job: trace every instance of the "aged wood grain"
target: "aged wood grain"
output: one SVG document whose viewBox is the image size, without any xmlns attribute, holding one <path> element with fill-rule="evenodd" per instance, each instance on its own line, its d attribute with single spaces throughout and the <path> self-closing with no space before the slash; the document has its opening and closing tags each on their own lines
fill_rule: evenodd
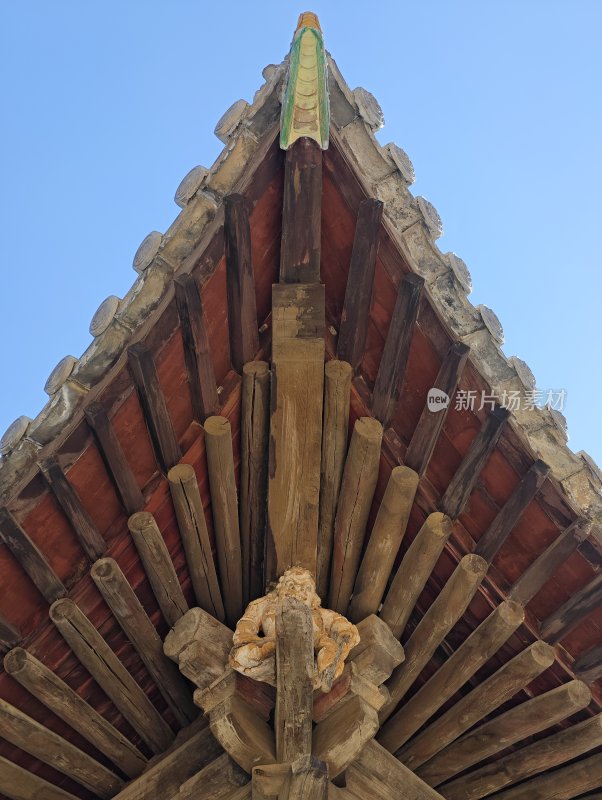
<svg viewBox="0 0 602 800">
<path fill-rule="evenodd" d="M 328 607 L 344 615 L 347 611 L 358 569 L 369 514 L 378 478 L 381 446 L 383 431 L 382 426 L 375 418 L 363 417 L 356 421 L 345 463 L 336 513 Z"/>
</svg>

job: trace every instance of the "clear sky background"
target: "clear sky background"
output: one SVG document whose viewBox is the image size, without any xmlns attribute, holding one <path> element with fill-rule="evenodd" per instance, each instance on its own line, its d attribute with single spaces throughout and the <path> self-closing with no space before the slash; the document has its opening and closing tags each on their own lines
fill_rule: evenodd
<svg viewBox="0 0 602 800">
<path fill-rule="evenodd" d="M 0 2 L 0 73 L 2 82 L 0 217 L 2 224 L 0 315 L 0 434 L 19 414 L 35 416 L 46 401 L 42 386 L 54 365 L 66 354 L 80 355 L 89 343 L 88 324 L 99 303 L 111 293 L 122 297 L 136 277 L 130 262 L 139 243 L 150 230 L 164 231 L 178 213 L 172 197 L 180 180 L 196 163 L 210 166 L 223 145 L 212 134 L 216 122 L 233 100 L 250 99 L 262 82 L 261 68 L 287 54 L 299 11 L 313 10 L 320 16 L 326 43 L 351 87 L 362 85 L 378 98 L 387 120 L 379 141 L 394 141 L 409 153 L 418 175 L 413 191 L 431 200 L 443 218 L 442 251 L 453 250 L 467 262 L 473 277 L 472 302 L 492 306 L 505 326 L 507 356 L 517 354 L 531 366 L 540 388 L 566 388 L 570 447 L 586 450 L 602 465 L 602 380 L 599 340 L 602 283 L 599 235 L 602 212 L 601 3 L 597 0 L 543 0 L 383 2 L 315 2 L 309 7 L 283 2 L 203 2 L 199 0 L 104 2 Z"/>
</svg>

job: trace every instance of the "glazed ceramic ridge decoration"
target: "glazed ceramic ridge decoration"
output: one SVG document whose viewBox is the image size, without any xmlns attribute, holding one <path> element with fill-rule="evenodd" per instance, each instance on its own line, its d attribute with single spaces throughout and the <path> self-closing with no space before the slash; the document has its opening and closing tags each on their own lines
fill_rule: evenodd
<svg viewBox="0 0 602 800">
<path fill-rule="evenodd" d="M 360 640 L 357 628 L 339 613 L 321 607 L 321 601 L 315 590 L 315 582 L 310 572 L 302 567 L 291 567 L 283 574 L 274 589 L 265 596 L 250 602 L 236 627 L 229 662 L 233 669 L 258 681 L 276 685 L 276 613 L 279 600 L 288 596 L 295 597 L 310 607 L 312 611 L 315 655 L 314 687 L 326 692 L 330 690 L 334 681 L 342 674 L 347 656 Z"/>
<path fill-rule="evenodd" d="M 307 137 L 315 140 L 324 149 L 328 149 L 330 116 L 329 99 L 327 80 L 327 66 L 322 33 L 317 16 L 309 11 L 300 15 L 289 56 L 289 72 L 282 106 L 280 144 L 281 148 L 287 150 L 298 138 Z"/>
</svg>

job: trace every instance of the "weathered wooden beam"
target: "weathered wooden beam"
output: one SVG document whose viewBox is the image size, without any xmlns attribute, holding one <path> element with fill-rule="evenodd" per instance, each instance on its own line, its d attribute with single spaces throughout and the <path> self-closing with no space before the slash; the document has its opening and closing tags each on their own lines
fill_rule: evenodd
<svg viewBox="0 0 602 800">
<path fill-rule="evenodd" d="M 440 794 L 425 783 L 376 741 L 368 742 L 347 772 L 347 785 L 355 796 L 372 800 L 391 800 L 391 798 L 403 798 L 403 800 L 444 800 Z"/>
<path fill-rule="evenodd" d="M 37 699 L 99 750 L 130 778 L 134 778 L 142 772 L 148 760 L 132 743 L 53 672 L 27 651 L 19 647 L 10 651 L 4 658 L 4 670 Z"/>
<path fill-rule="evenodd" d="M 193 608 L 183 616 L 166 636 L 164 644 L 164 654 L 178 664 L 181 672 L 198 687 L 204 689 L 222 676 L 232 647 L 232 631 L 206 611 L 200 608 Z"/>
<path fill-rule="evenodd" d="M 106 543 L 94 524 L 76 492 L 69 482 L 62 469 L 54 458 L 47 458 L 39 465 L 50 489 L 70 523 L 84 551 L 89 559 L 93 561 L 102 556 L 106 550 Z"/>
<path fill-rule="evenodd" d="M 582 681 L 573 680 L 529 700 L 494 718 L 466 734 L 448 746 L 416 771 L 418 775 L 430 785 L 436 786 L 518 742 L 542 731 L 569 717 L 588 706 L 591 699 L 591 692 Z"/>
<path fill-rule="evenodd" d="M 162 641 L 128 581 L 116 561 L 110 558 L 105 558 L 95 562 L 91 569 L 91 577 L 127 637 L 135 648 L 179 724 L 186 727 L 198 714 L 192 701 L 191 692 L 173 662 L 164 655 Z"/>
<path fill-rule="evenodd" d="M 201 425 L 209 415 L 217 413 L 219 406 L 216 382 L 201 295 L 196 279 L 190 273 L 174 278 L 175 296 L 181 327 L 186 367 L 194 417 Z"/>
<path fill-rule="evenodd" d="M 326 363 L 324 373 L 324 402 L 321 459 L 319 523 L 317 545 L 317 574 L 316 587 L 321 598 L 327 601 L 336 511 L 347 451 L 352 370 L 348 363 L 337 360 L 332 360 Z"/>
<path fill-rule="evenodd" d="M 158 604 L 166 621 L 172 627 L 188 610 L 188 606 L 183 594 L 175 569 L 165 542 L 154 518 L 150 512 L 137 512 L 128 519 L 128 527 L 144 568 L 146 574 Z"/>
<path fill-rule="evenodd" d="M 286 152 L 285 168 L 280 268 L 280 283 L 319 283 L 320 277 L 321 211 L 322 189 L 322 152 L 318 143 L 306 137 L 301 137 Z"/>
<path fill-rule="evenodd" d="M 360 641 L 349 655 L 349 662 L 353 663 L 360 675 L 378 687 L 390 677 L 394 669 L 404 661 L 405 656 L 403 647 L 384 622 L 375 615 L 371 615 L 357 624 Z"/>
<path fill-rule="evenodd" d="M 97 630 L 73 601 L 63 598 L 55 602 L 50 609 L 50 618 L 78 659 L 114 704 L 154 753 L 164 752 L 173 740 L 174 736 L 170 728 L 157 711 L 148 698 Z"/>
<path fill-rule="evenodd" d="M 182 784 L 177 794 L 173 796 L 170 800 L 198 800 L 202 798 L 206 800 L 230 800 L 234 797 L 246 797 L 239 791 L 244 784 L 248 787 L 248 795 L 250 799 L 250 784 L 248 776 L 225 752 Z"/>
<path fill-rule="evenodd" d="M 391 471 L 388 483 L 377 514 L 355 583 L 349 616 L 352 622 L 357 622 L 378 611 L 406 529 L 418 483 L 418 474 L 406 467 L 398 466 Z"/>
<path fill-rule="evenodd" d="M 259 715 L 248 701 L 235 692 L 223 698 L 220 703 L 208 711 L 212 733 L 226 751 L 249 775 L 254 765 L 272 763 L 276 760 L 274 734 L 267 721 Z"/>
<path fill-rule="evenodd" d="M 372 409 L 375 417 L 382 422 L 384 428 L 388 427 L 394 415 L 400 396 L 408 359 L 415 324 L 417 319 L 425 279 L 410 272 L 404 276 L 399 285 L 397 296 L 375 383 L 372 400 Z"/>
<path fill-rule="evenodd" d="M 506 503 L 502 507 L 489 527 L 477 543 L 475 551 L 490 563 L 499 551 L 520 519 L 524 511 L 536 495 L 547 476 L 550 468 L 542 460 L 537 460 L 525 475 Z"/>
<path fill-rule="evenodd" d="M 161 469 L 165 473 L 180 460 L 181 451 L 166 404 L 164 395 L 160 385 L 152 353 L 143 343 L 137 343 L 127 348 L 129 369 L 136 387 L 157 461 Z"/>
<path fill-rule="evenodd" d="M 602 675 L 602 644 L 587 651 L 577 658 L 573 666 L 573 671 L 577 677 L 588 683 L 592 683 L 599 679 Z"/>
<path fill-rule="evenodd" d="M 321 722 L 314 728 L 312 754 L 328 765 L 328 773 L 331 780 L 341 774 L 356 758 L 378 730 L 378 714 L 372 705 L 358 695 L 354 695 L 339 705 Z"/>
<path fill-rule="evenodd" d="M 457 519 L 462 512 L 471 495 L 483 469 L 494 450 L 510 414 L 508 409 L 497 405 L 487 417 L 479 432 L 474 439 L 454 476 L 450 482 L 439 504 L 439 508 L 453 520 Z"/>
<path fill-rule="evenodd" d="M 336 513 L 328 607 L 344 615 L 347 611 L 358 569 L 369 514 L 378 478 L 383 430 L 382 425 L 376 420 L 370 417 L 362 417 L 356 421 L 345 463 Z"/>
<path fill-rule="evenodd" d="M 383 746 L 393 753 L 405 744 L 440 707 L 458 691 L 493 654 L 501 647 L 524 620 L 524 610 L 513 602 L 504 602 L 497 607 L 470 635 L 439 669 L 381 729 L 378 739 Z M 385 712 L 381 717 L 381 721 L 387 718 Z"/>
<path fill-rule="evenodd" d="M 313 756 L 307 755 L 295 760 L 291 765 L 289 773 L 279 794 L 279 800 L 328 800 L 328 769 L 326 764 Z"/>
<path fill-rule="evenodd" d="M 505 664 L 492 675 L 467 694 L 453 706 L 399 751 L 396 755 L 410 768 L 415 770 L 474 725 L 531 683 L 537 677 L 554 663 L 555 657 L 554 648 L 540 641 L 536 641 Z"/>
<path fill-rule="evenodd" d="M 142 509 L 144 505 L 144 497 L 125 455 L 106 410 L 100 403 L 93 403 L 83 410 L 87 421 L 93 432 L 108 472 L 114 484 L 122 504 L 127 514 L 132 514 Z"/>
<path fill-rule="evenodd" d="M 479 800 L 509 785 L 514 784 L 576 758 L 602 744 L 602 715 L 597 715 L 508 755 L 444 786 L 441 790 L 448 800 Z"/>
<path fill-rule="evenodd" d="M 324 339 L 325 311 L 324 287 L 318 284 L 281 284 L 273 286 L 272 398 L 268 500 L 267 562 L 266 581 L 275 580 L 290 566 L 299 564 L 315 574 L 316 567 L 320 478 L 325 344 Z"/>
<path fill-rule="evenodd" d="M 201 718 L 193 724 L 191 733 L 185 729 L 180 733 L 186 735 L 177 739 L 170 751 L 121 791 L 113 800 L 147 800 L 151 798 L 175 800 L 182 784 L 222 754 L 222 749 L 211 733 L 207 719 Z"/>
<path fill-rule="evenodd" d="M 240 373 L 245 363 L 253 360 L 259 348 L 259 340 L 253 268 L 252 263 L 251 238 L 249 219 L 249 210 L 247 201 L 241 194 L 230 194 L 224 198 L 224 228 L 227 278 L 228 320 L 230 343 L 230 357 L 233 368 Z"/>
<path fill-rule="evenodd" d="M 317 723 L 326 718 L 338 704 L 347 700 L 354 695 L 358 695 L 377 711 L 383 706 L 387 698 L 387 692 L 382 686 L 378 686 L 364 676 L 360 666 L 352 661 L 346 664 L 342 674 L 333 685 L 332 689 L 325 694 L 319 689 L 314 692 L 313 709 L 313 721 Z"/>
<path fill-rule="evenodd" d="M 567 636 L 586 617 L 602 603 L 602 573 L 600 573 L 583 588 L 574 594 L 558 609 L 550 614 L 541 624 L 540 636 L 551 643 L 557 643 Z"/>
<path fill-rule="evenodd" d="M 5 619 L 4 617 L 0 616 L 0 652 L 9 649 L 18 643 L 22 638 L 19 630 Z"/>
<path fill-rule="evenodd" d="M 292 596 L 281 600 L 276 611 L 276 668 L 277 690 L 275 718 L 276 750 L 277 760 L 281 763 L 291 763 L 303 756 L 311 755 L 312 738 L 313 675 L 314 671 L 314 640 L 312 614 L 308 605 Z"/>
<path fill-rule="evenodd" d="M 515 787 L 507 789 L 496 795 L 495 800 L 557 800 L 571 800 L 581 796 L 583 792 L 598 788 L 602 785 L 602 754 L 597 754 L 528 780 Z"/>
<path fill-rule="evenodd" d="M 7 702 L 0 699 L 0 736 L 21 749 L 79 783 L 99 798 L 107 800 L 115 795 L 123 785 L 122 780 L 104 766 L 60 736 L 42 725 Z"/>
<path fill-rule="evenodd" d="M 78 800 L 74 795 L 52 784 L 35 774 L 0 756 L 0 792 L 10 800 Z"/>
<path fill-rule="evenodd" d="M 225 618 L 224 607 L 202 502 L 194 468 L 188 464 L 179 464 L 169 470 L 167 478 L 176 515 L 197 604 L 222 622 Z"/>
<path fill-rule="evenodd" d="M 382 201 L 370 198 L 361 201 L 359 206 L 352 251 L 337 345 L 337 358 L 350 364 L 356 373 L 364 355 L 371 302 L 380 227 L 384 205 Z"/>
<path fill-rule="evenodd" d="M 423 616 L 404 647 L 405 659 L 395 670 L 387 683 L 390 699 L 387 710 L 393 710 L 405 695 L 444 639 L 467 608 L 487 571 L 487 563 L 481 558 L 472 554 L 464 556 L 434 601 Z"/>
<path fill-rule="evenodd" d="M 421 476 L 425 474 L 436 445 L 469 354 L 470 346 L 460 342 L 455 342 L 451 346 L 443 361 L 436 379 L 433 388 L 445 393 L 449 398 L 448 405 L 442 405 L 441 410 L 432 411 L 427 404 L 424 408 L 405 455 L 405 464 L 413 469 Z"/>
<path fill-rule="evenodd" d="M 204 430 L 214 527 L 224 605 L 227 623 L 233 628 L 243 613 L 241 541 L 240 534 L 236 485 L 233 456 L 231 429 L 229 420 L 220 416 L 211 416 L 205 421 Z"/>
<path fill-rule="evenodd" d="M 0 507 L 0 542 L 5 544 L 45 599 L 50 603 L 66 594 L 66 589 L 37 546 L 5 507 Z"/>
<path fill-rule="evenodd" d="M 587 537 L 591 528 L 591 522 L 583 518 L 579 518 L 561 533 L 540 555 L 517 580 L 509 592 L 509 599 L 526 606 L 558 569 L 562 565 Z"/>
<path fill-rule="evenodd" d="M 401 637 L 414 607 L 451 533 L 452 527 L 451 520 L 440 512 L 434 512 L 428 516 L 406 552 L 392 582 L 379 615 L 387 624 L 397 638 Z"/>
<path fill-rule="evenodd" d="M 263 567 L 267 518 L 267 496 L 270 401 L 270 371 L 267 362 L 254 361 L 244 365 L 243 370 L 241 405 L 241 454 L 240 477 L 240 502 L 239 507 L 242 555 L 243 605 L 264 594 Z"/>
</svg>

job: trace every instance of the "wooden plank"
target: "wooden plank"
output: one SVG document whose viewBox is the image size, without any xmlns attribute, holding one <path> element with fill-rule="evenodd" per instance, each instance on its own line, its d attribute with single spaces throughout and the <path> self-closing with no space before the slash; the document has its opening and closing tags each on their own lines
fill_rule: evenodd
<svg viewBox="0 0 602 800">
<path fill-rule="evenodd" d="M 344 615 L 347 611 L 358 569 L 369 514 L 378 478 L 383 430 L 381 423 L 371 417 L 362 417 L 356 421 L 345 463 L 336 513 L 328 607 Z"/>
<path fill-rule="evenodd" d="M 167 408 L 162 389 L 160 385 L 153 356 L 146 346 L 141 343 L 137 343 L 127 348 L 129 369 L 136 387 L 157 461 L 161 470 L 165 473 L 180 460 L 181 452 Z"/>
<path fill-rule="evenodd" d="M 475 551 L 489 562 L 493 560 L 520 519 L 525 509 L 534 498 L 549 473 L 550 467 L 541 460 L 536 460 L 507 501 L 500 510 L 487 530 L 477 543 Z"/>
<path fill-rule="evenodd" d="M 400 642 L 395 638 L 386 624 L 375 615 L 371 615 L 357 624 L 360 641 L 349 654 L 348 661 L 354 665 L 361 676 L 375 685 L 379 686 L 390 677 L 394 669 L 403 662 L 405 657 L 404 650 Z"/>
<path fill-rule="evenodd" d="M 49 604 L 66 594 L 66 589 L 37 546 L 5 507 L 0 507 L 0 542 L 4 543 Z"/>
<path fill-rule="evenodd" d="M 181 785 L 222 754 L 222 749 L 211 733 L 207 719 L 200 719 L 197 724 L 202 727 L 180 743 L 176 740 L 175 746 L 145 772 L 115 796 L 114 800 L 144 800 L 170 798 L 178 793 Z"/>
<path fill-rule="evenodd" d="M 328 770 L 326 764 L 311 755 L 307 755 L 295 760 L 291 765 L 289 773 L 279 796 L 279 800 L 328 800 Z"/>
<path fill-rule="evenodd" d="M 104 639 L 88 619 L 72 600 L 64 598 L 55 602 L 50 609 L 50 618 L 78 659 L 126 719 L 154 753 L 162 752 L 173 742 L 173 733 L 161 716 Z"/>
<path fill-rule="evenodd" d="M 384 205 L 382 201 L 371 198 L 362 201 L 359 206 L 345 295 L 337 344 L 337 358 L 350 364 L 354 372 L 358 370 L 364 354 L 371 302 L 380 227 Z"/>
<path fill-rule="evenodd" d="M 526 781 L 518 786 L 509 788 L 496 795 L 495 800 L 552 800 L 572 800 L 586 791 L 598 788 L 602 785 L 602 754 L 597 754 Z"/>
<path fill-rule="evenodd" d="M 453 520 L 457 519 L 462 512 L 480 476 L 482 470 L 488 461 L 495 448 L 510 414 L 508 409 L 497 405 L 487 417 L 480 430 L 471 444 L 457 471 L 448 486 L 440 502 L 439 508 Z"/>
<path fill-rule="evenodd" d="M 238 506 L 233 456 L 231 428 L 229 420 L 220 416 L 211 416 L 205 421 L 204 429 L 213 519 L 226 620 L 233 629 L 243 612 L 241 543 L 238 513 Z"/>
<path fill-rule="evenodd" d="M 167 477 L 178 524 L 197 605 L 221 621 L 225 620 L 225 612 L 202 502 L 199 491 L 195 470 L 190 464 L 179 464 L 169 470 Z"/>
<path fill-rule="evenodd" d="M 301 137 L 286 152 L 285 168 L 280 269 L 280 283 L 318 283 L 320 279 L 321 207 L 322 193 L 322 152 L 318 143 L 306 137 Z"/>
<path fill-rule="evenodd" d="M 174 288 L 183 341 L 185 361 L 194 417 L 196 421 L 202 424 L 207 416 L 217 413 L 219 406 L 216 382 L 201 295 L 196 279 L 191 274 L 184 274 L 174 278 Z"/>
<path fill-rule="evenodd" d="M 233 368 L 240 374 L 245 363 L 253 360 L 259 348 L 259 340 L 251 246 L 251 239 L 248 202 L 241 194 L 229 194 L 224 199 L 224 227 L 227 279 L 228 321 L 230 344 L 230 357 Z"/>
<path fill-rule="evenodd" d="M 125 511 L 129 515 L 141 510 L 144 505 L 144 497 L 125 455 L 106 410 L 100 403 L 93 403 L 83 410 L 86 420 L 94 435 L 108 472 L 113 482 Z"/>
<path fill-rule="evenodd" d="M 181 672 L 198 687 L 205 688 L 217 679 L 222 677 L 227 666 L 229 653 L 232 647 L 232 631 L 206 611 L 200 608 L 192 608 L 183 616 L 166 636 L 163 648 L 166 656 L 178 664 Z"/>
<path fill-rule="evenodd" d="M 392 711 L 402 699 L 445 638 L 463 614 L 476 592 L 487 570 L 487 563 L 478 556 L 470 554 L 463 557 L 435 600 L 423 616 L 404 647 L 405 659 L 395 670 L 387 684 L 390 695 L 390 700 L 386 711 Z"/>
<path fill-rule="evenodd" d="M 241 406 L 241 454 L 240 477 L 240 502 L 239 506 L 242 554 L 243 605 L 261 596 L 265 590 L 263 575 L 266 525 L 267 521 L 267 495 L 270 404 L 270 371 L 267 362 L 256 361 L 244 364 L 243 371 Z"/>
<path fill-rule="evenodd" d="M 123 783 L 114 773 L 62 737 L 53 732 L 5 701 L 0 698 L 0 735 L 10 743 L 69 777 L 86 788 L 96 797 L 108 800 L 118 792 Z"/>
<path fill-rule="evenodd" d="M 162 535 L 153 516 L 150 512 L 137 512 L 128 519 L 128 527 L 158 604 L 167 623 L 172 627 L 188 610 L 188 606 L 184 596 L 168 550 Z"/>
<path fill-rule="evenodd" d="M 181 786 L 178 793 L 171 798 L 171 800 L 210 800 L 230 800 L 234 797 L 243 797 L 246 795 L 240 793 L 241 786 L 247 785 L 248 789 L 248 794 L 250 798 L 250 784 L 248 776 L 228 755 L 224 753 L 190 778 Z"/>
<path fill-rule="evenodd" d="M 106 543 L 94 524 L 88 513 L 85 509 L 79 497 L 71 485 L 55 458 L 47 458 L 39 465 L 50 489 L 70 523 L 82 547 L 88 558 L 93 561 L 102 556 L 106 550 Z"/>
<path fill-rule="evenodd" d="M 414 329 L 418 314 L 422 292 L 424 287 L 424 279 L 410 272 L 404 276 L 399 285 L 396 302 L 391 319 L 374 387 L 372 402 L 373 415 L 387 428 L 394 415 L 401 392 Z"/>
<path fill-rule="evenodd" d="M 12 647 L 20 641 L 22 637 L 20 631 L 5 619 L 4 617 L 0 616 L 0 652 L 4 650 Z"/>
<path fill-rule="evenodd" d="M 376 733 L 378 729 L 378 714 L 370 704 L 358 695 L 354 695 L 339 705 L 321 722 L 314 728 L 312 751 L 314 756 L 328 765 L 328 774 L 332 780 L 340 775 L 359 754 Z"/>
<path fill-rule="evenodd" d="M 411 769 L 415 770 L 477 723 L 514 696 L 554 663 L 555 657 L 554 648 L 540 641 L 536 641 L 505 664 L 492 675 L 467 694 L 434 722 L 395 754 Z"/>
<path fill-rule="evenodd" d="M 266 581 L 275 580 L 291 565 L 303 566 L 315 575 L 316 568 L 321 452 L 324 369 L 324 287 L 319 285 L 280 284 L 273 286 L 272 398 L 268 500 L 267 562 Z"/>
<path fill-rule="evenodd" d="M 506 756 L 442 787 L 441 790 L 448 800 L 476 800 L 487 796 L 507 786 L 529 778 L 578 757 L 602 744 L 602 715 L 597 715 Z"/>
<path fill-rule="evenodd" d="M 509 598 L 526 606 L 565 561 L 576 551 L 579 546 L 587 537 L 591 528 L 591 522 L 583 518 L 579 518 L 560 534 L 541 554 L 516 581 L 509 593 Z"/>
<path fill-rule="evenodd" d="M 573 665 L 573 671 L 577 677 L 588 683 L 592 683 L 599 679 L 602 675 L 602 645 L 591 649 L 580 655 Z"/>
<path fill-rule="evenodd" d="M 397 638 L 401 638 L 411 613 L 451 533 L 452 527 L 451 520 L 440 512 L 434 512 L 428 516 L 406 552 L 392 582 L 379 615 L 387 624 Z"/>
<path fill-rule="evenodd" d="M 70 726 L 108 758 L 123 772 L 132 779 L 140 774 L 146 766 L 147 759 L 132 743 L 53 672 L 27 651 L 19 647 L 9 652 L 4 659 L 4 670 L 9 674 L 39 701 Z"/>
<path fill-rule="evenodd" d="M 602 573 L 600 573 L 584 587 L 573 595 L 558 609 L 550 614 L 541 624 L 541 638 L 554 644 L 562 640 L 586 617 L 602 603 Z"/>
<path fill-rule="evenodd" d="M 351 603 L 349 617 L 352 622 L 357 622 L 378 611 L 406 529 L 418 483 L 418 474 L 406 467 L 398 466 L 391 471 L 388 482 L 362 561 L 356 580 Z"/>
<path fill-rule="evenodd" d="M 501 647 L 524 620 L 524 610 L 513 602 L 504 602 L 497 607 L 469 636 L 439 669 L 381 729 L 378 740 L 388 750 L 395 752 L 418 731 L 427 720 L 471 678 L 475 673 Z M 386 713 L 381 713 L 381 723 L 386 717 Z"/>
<path fill-rule="evenodd" d="M 347 773 L 348 778 L 347 783 L 352 792 L 360 797 L 378 800 L 391 800 L 391 798 L 403 798 L 403 800 L 442 800 L 442 796 L 436 791 L 422 781 L 389 752 L 372 739 L 363 749 Z"/>
<path fill-rule="evenodd" d="M 173 662 L 164 654 L 162 641 L 128 581 L 116 561 L 110 558 L 105 558 L 95 562 L 91 569 L 91 577 L 124 632 L 136 650 L 177 721 L 183 728 L 197 717 L 198 711 L 193 704 L 191 691 Z"/>
<path fill-rule="evenodd" d="M 324 373 L 324 401 L 321 457 L 319 521 L 317 547 L 317 576 L 316 585 L 318 594 L 326 603 L 329 582 L 336 511 L 347 451 L 352 370 L 348 363 L 336 359 L 326 362 Z"/>
<path fill-rule="evenodd" d="M 51 784 L 37 775 L 0 756 L 0 792 L 10 800 L 78 800 L 74 795 L 58 787 Z"/>
<path fill-rule="evenodd" d="M 284 596 L 279 602 L 276 611 L 276 668 L 277 692 L 275 718 L 276 751 L 277 759 L 280 763 L 296 761 L 299 757 L 311 755 L 312 741 L 312 726 L 314 651 L 313 617 L 310 607 L 297 598 Z"/>
<path fill-rule="evenodd" d="M 424 408 L 405 455 L 405 464 L 413 469 L 421 476 L 425 474 L 436 445 L 469 354 L 470 346 L 460 342 L 455 342 L 451 346 L 443 361 L 436 379 L 432 388 L 445 393 L 449 398 L 449 403 L 442 406 L 441 410 L 432 411 L 427 404 Z"/>
<path fill-rule="evenodd" d="M 515 743 L 544 730 L 567 718 L 588 706 L 591 699 L 591 692 L 582 681 L 573 680 L 529 700 L 479 726 L 448 746 L 417 770 L 417 774 L 430 785 L 436 786 L 446 781 L 470 767 L 506 749 Z"/>
</svg>

